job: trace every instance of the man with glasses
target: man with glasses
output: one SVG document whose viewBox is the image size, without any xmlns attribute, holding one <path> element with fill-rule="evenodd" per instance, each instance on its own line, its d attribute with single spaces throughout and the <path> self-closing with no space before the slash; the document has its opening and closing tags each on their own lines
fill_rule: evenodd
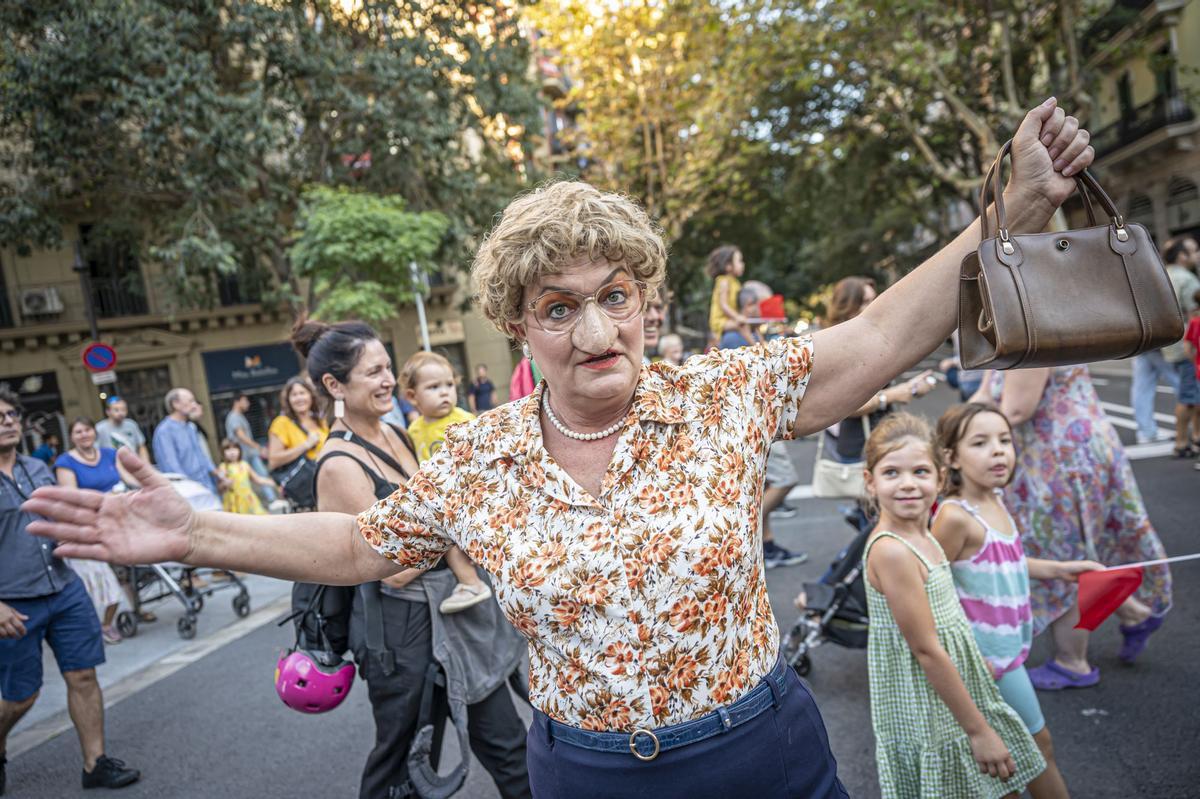
<svg viewBox="0 0 1200 799">
<path fill-rule="evenodd" d="M 35 488 L 55 483 L 47 465 L 37 459 L 19 454 L 22 409 L 18 396 L 0 386 L 0 698 L 0 796 L 6 789 L 6 743 L 8 734 L 35 703 L 42 684 L 42 640 L 50 644 L 66 684 L 70 714 L 80 740 L 83 756 L 82 788 L 121 788 L 138 780 L 141 773 L 104 754 L 103 699 L 94 668 L 105 661 L 99 620 L 82 582 L 64 561 L 54 556 L 52 541 L 31 535 L 26 528 L 35 517 L 19 508 Z"/>
</svg>

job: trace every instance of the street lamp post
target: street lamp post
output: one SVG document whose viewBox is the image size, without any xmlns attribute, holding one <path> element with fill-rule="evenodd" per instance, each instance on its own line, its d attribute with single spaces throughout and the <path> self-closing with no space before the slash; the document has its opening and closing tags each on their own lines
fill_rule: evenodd
<svg viewBox="0 0 1200 799">
<path fill-rule="evenodd" d="M 423 345 L 423 349 L 427 352 L 431 351 L 429 335 L 424 303 L 424 295 L 427 288 L 427 283 L 424 277 L 420 272 L 415 261 L 410 261 L 410 271 L 413 283 L 416 306 Z"/>
<path fill-rule="evenodd" d="M 99 334 L 94 305 L 94 299 L 90 279 L 90 270 L 87 263 L 83 260 L 81 242 L 77 240 L 74 247 L 74 260 L 73 269 L 79 276 L 83 295 L 83 299 L 86 317 L 89 324 L 91 339 L 94 342 L 99 340 Z"/>
<path fill-rule="evenodd" d="M 74 248 L 74 258 L 73 269 L 79 276 L 83 297 L 85 313 L 89 326 L 91 343 L 100 341 L 95 305 L 95 301 L 90 278 L 90 269 L 82 256 L 82 244 L 81 240 L 76 240 Z M 116 397 L 120 396 L 117 380 L 107 385 L 108 391 L 100 390 L 100 386 L 96 387 L 102 410 L 106 407 L 106 403 L 109 397 Z"/>
</svg>

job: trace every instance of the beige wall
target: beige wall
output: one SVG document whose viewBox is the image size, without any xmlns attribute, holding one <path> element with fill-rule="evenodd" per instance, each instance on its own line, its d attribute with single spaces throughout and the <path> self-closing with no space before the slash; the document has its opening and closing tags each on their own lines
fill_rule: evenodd
<svg viewBox="0 0 1200 799">
<path fill-rule="evenodd" d="M 1101 76 L 1095 88 L 1096 108 L 1091 127 L 1098 130 L 1118 121 L 1120 114 L 1117 87 L 1118 80 L 1126 72 L 1130 73 L 1133 105 L 1137 107 L 1154 99 L 1157 92 L 1156 76 L 1145 58 L 1137 58 L 1100 67 Z M 1192 0 L 1178 14 L 1178 24 L 1175 30 L 1175 50 L 1178 60 L 1176 74 L 1180 87 L 1185 90 L 1200 91 L 1200 38 L 1200 2 Z M 1153 53 L 1168 43 L 1171 33 L 1164 28 L 1153 34 L 1146 48 L 1147 52 Z"/>
<path fill-rule="evenodd" d="M 1200 89 L 1200 17 L 1200 2 L 1192 0 L 1183 11 L 1177 30 L 1176 50 L 1179 58 L 1181 86 Z"/>
<path fill-rule="evenodd" d="M 90 340 L 78 278 L 73 271 L 73 251 L 70 246 L 54 250 L 38 250 L 23 258 L 11 250 L 0 250 L 0 258 L 17 327 L 0 330 L 0 378 L 48 372 L 56 374 L 65 418 L 81 415 L 99 419 L 103 414 L 100 392 L 81 363 L 81 351 Z M 191 388 L 206 411 L 202 423 L 213 442 L 220 438 L 211 414 L 211 401 L 202 356 L 204 352 L 286 342 L 292 321 L 251 306 L 187 312 L 170 317 L 162 315 L 152 293 L 157 266 L 143 263 L 143 276 L 148 288 L 151 315 L 101 321 L 101 339 L 115 346 L 118 353 L 118 370 L 167 366 L 172 384 Z M 435 344 L 462 344 L 468 367 L 464 382 L 470 379 L 477 364 L 487 362 L 498 390 L 497 401 L 505 402 L 513 358 L 506 339 L 473 311 L 460 311 L 465 294 L 459 289 L 454 293 L 440 292 L 428 301 L 427 313 Z M 399 366 L 421 346 L 415 308 L 399 308 L 396 319 L 379 327 L 381 336 L 393 346 Z M 20 288 L 48 285 L 57 287 L 65 305 L 63 313 L 28 323 L 21 320 L 19 304 Z"/>
</svg>

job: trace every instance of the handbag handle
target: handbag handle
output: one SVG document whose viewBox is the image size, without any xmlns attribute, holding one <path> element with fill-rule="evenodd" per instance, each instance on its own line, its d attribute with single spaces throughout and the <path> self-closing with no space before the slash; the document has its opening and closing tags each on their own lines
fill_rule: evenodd
<svg viewBox="0 0 1200 799">
<path fill-rule="evenodd" d="M 1002 147 L 988 171 L 981 188 L 980 196 L 981 212 L 981 238 L 986 241 L 990 236 L 988 213 L 989 195 L 994 199 L 998 237 L 1008 253 L 1011 246 L 1002 190 L 1000 186 L 1002 161 L 1011 153 L 1012 143 L 1011 138 Z M 1117 239 L 1126 241 L 1129 235 L 1122 216 L 1109 196 L 1087 169 L 1075 177 L 1077 189 L 1087 212 L 1091 224 L 1095 225 L 1096 219 L 1092 201 L 1097 200 L 1116 228 Z"/>
</svg>

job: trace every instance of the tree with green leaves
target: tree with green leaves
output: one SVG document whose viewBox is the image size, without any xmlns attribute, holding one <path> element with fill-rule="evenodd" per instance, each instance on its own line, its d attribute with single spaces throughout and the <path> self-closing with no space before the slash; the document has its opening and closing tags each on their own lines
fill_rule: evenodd
<svg viewBox="0 0 1200 799">
<path fill-rule="evenodd" d="M 749 154 L 767 145 L 755 135 L 751 93 L 746 90 L 763 81 L 771 63 L 756 56 L 756 39 L 769 35 L 770 23 L 757 17 L 759 2 L 732 4 L 712 0 L 600 3 L 568 0 L 534 6 L 527 14 L 542 34 L 538 44 L 554 51 L 570 72 L 575 83 L 561 104 L 577 106 L 583 112 L 575 146 L 582 147 L 593 165 L 582 174 L 593 183 L 635 195 L 662 226 L 670 244 L 677 240 L 693 216 L 734 208 L 749 189 L 750 176 L 742 169 Z"/>
<path fill-rule="evenodd" d="M 735 242 L 745 251 L 749 277 L 760 278 L 792 297 L 849 274 L 899 275 L 957 232 L 975 209 L 978 186 L 997 150 L 1030 106 L 1055 93 L 1064 105 L 1085 115 L 1091 103 L 1083 65 L 1085 35 L 1112 0 L 747 0 L 737 3 L 697 0 L 638 1 L 597 4 L 579 1 L 542 5 L 536 19 L 579 82 L 565 101 L 581 109 L 579 140 L 597 164 L 585 177 L 639 197 L 664 225 L 672 246 L 671 283 L 701 325 L 710 286 L 700 273 L 705 254 L 717 244 Z"/>
<path fill-rule="evenodd" d="M 511 146 L 537 118 L 536 88 L 527 80 L 528 50 L 509 2 L 432 2 L 428 0 L 285 0 L 271 4 L 248 0 L 51 0 L 0 4 L 0 245 L 53 246 L 74 238 L 74 223 L 93 223 L 90 241 L 135 230 L 141 254 L 162 262 L 169 293 L 192 304 L 211 302 L 217 276 L 246 271 L 267 273 L 275 292 L 268 298 L 295 310 L 306 303 L 292 245 L 304 192 L 312 186 L 349 186 L 400 199 L 414 212 L 439 211 L 447 222 L 435 256 L 441 264 L 462 263 L 465 250 L 520 184 Z M 347 281 L 322 282 L 331 293 L 350 288 Z M 357 303 L 326 299 L 332 307 L 357 307 Z"/>
<path fill-rule="evenodd" d="M 439 248 L 449 220 L 438 212 L 408 213 L 404 199 L 398 196 L 382 196 L 340 188 L 316 187 L 305 193 L 299 217 L 299 235 L 289 253 L 296 275 L 309 281 L 311 299 L 308 303 L 314 317 L 336 319 L 356 318 L 373 324 L 395 317 L 395 307 L 409 303 L 420 287 L 413 284 L 416 276 L 410 274 L 410 265 L 416 264 L 422 276 Z"/>
</svg>

